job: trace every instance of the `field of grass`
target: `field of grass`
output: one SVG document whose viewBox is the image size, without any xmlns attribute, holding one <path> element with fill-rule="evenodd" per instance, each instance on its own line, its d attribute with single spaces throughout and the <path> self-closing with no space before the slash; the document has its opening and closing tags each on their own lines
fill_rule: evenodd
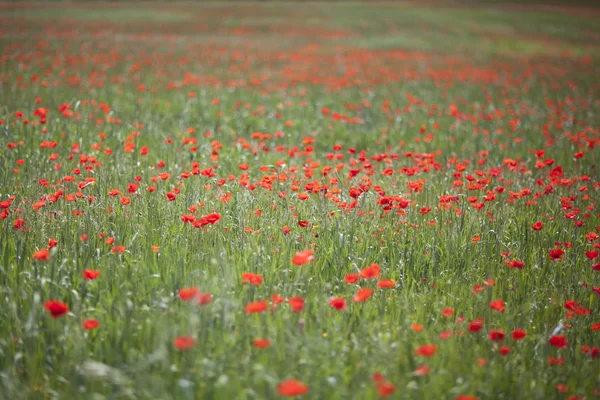
<svg viewBox="0 0 600 400">
<path fill-rule="evenodd" d="M 0 3 L 0 399 L 273 399 L 296 396 L 313 399 L 600 399 L 600 32 L 600 9 L 559 5 L 456 4 L 432 1 L 421 3 L 97 3 Z"/>
</svg>

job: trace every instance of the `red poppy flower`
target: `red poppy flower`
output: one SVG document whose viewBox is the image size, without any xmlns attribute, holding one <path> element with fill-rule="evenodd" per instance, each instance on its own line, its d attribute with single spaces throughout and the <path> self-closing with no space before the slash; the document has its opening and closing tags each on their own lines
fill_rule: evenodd
<svg viewBox="0 0 600 400">
<path fill-rule="evenodd" d="M 211 293 L 205 292 L 199 292 L 197 296 L 197 304 L 201 306 L 209 304 L 212 302 L 212 297 Z"/>
<path fill-rule="evenodd" d="M 91 330 L 95 329 L 100 326 L 100 322 L 95 319 L 88 319 L 84 321 L 82 325 L 84 330 Z"/>
<path fill-rule="evenodd" d="M 93 280 L 99 277 L 101 273 L 100 271 L 96 270 L 84 269 L 83 274 L 83 278 L 86 280 Z"/>
<path fill-rule="evenodd" d="M 241 275 L 243 285 L 244 284 L 249 284 L 257 286 L 260 286 L 263 280 L 263 276 L 259 274 L 249 273 L 251 272 L 246 272 Z"/>
<path fill-rule="evenodd" d="M 214 213 L 212 214 L 210 214 L 203 217 L 204 218 L 208 221 L 209 224 L 215 224 L 222 218 L 220 214 Z"/>
<path fill-rule="evenodd" d="M 519 269 L 523 269 L 523 268 L 525 264 L 524 262 L 514 259 L 508 263 L 508 266 L 512 269 L 516 268 Z"/>
<path fill-rule="evenodd" d="M 430 368 L 426 365 L 420 365 L 415 369 L 414 374 L 418 376 L 425 376 L 429 374 L 430 370 Z"/>
<path fill-rule="evenodd" d="M 182 336 L 174 339 L 173 342 L 174 346 L 179 350 L 188 350 L 192 348 L 196 343 L 196 340 L 191 336 Z"/>
<path fill-rule="evenodd" d="M 58 241 L 53 238 L 50 238 L 48 242 L 48 249 L 51 249 L 57 246 L 58 245 Z"/>
<path fill-rule="evenodd" d="M 301 311 L 304 307 L 304 300 L 302 297 L 298 296 L 288 299 L 288 303 L 292 308 L 293 312 L 297 313 Z"/>
<path fill-rule="evenodd" d="M 419 347 L 415 350 L 415 355 L 423 357 L 429 357 L 433 356 L 436 352 L 436 346 L 433 344 L 426 344 L 428 345 L 423 345 Z"/>
<path fill-rule="evenodd" d="M 566 340 L 565 336 L 559 335 L 555 336 L 552 336 L 549 340 L 550 345 L 557 348 L 565 348 L 568 346 L 568 342 Z"/>
<path fill-rule="evenodd" d="M 424 215 L 430 212 L 431 211 L 431 207 L 424 207 L 420 209 L 420 214 L 423 215 Z"/>
<path fill-rule="evenodd" d="M 520 329 L 515 329 L 512 333 L 512 339 L 516 341 L 524 339 L 526 337 L 526 333 L 524 330 Z"/>
<path fill-rule="evenodd" d="M 505 311 L 505 307 L 504 303 L 502 299 L 498 299 L 496 300 L 492 300 L 489 304 L 489 306 L 490 308 L 499 312 L 503 312 Z"/>
<path fill-rule="evenodd" d="M 120 246 L 116 246 L 112 247 L 111 251 L 113 254 L 124 253 L 126 250 L 125 246 L 119 245 Z"/>
<path fill-rule="evenodd" d="M 509 347 L 505 346 L 501 346 L 499 349 L 499 352 L 502 357 L 503 357 L 510 353 L 511 349 Z"/>
<path fill-rule="evenodd" d="M 395 287 L 395 282 L 394 280 L 386 279 L 381 279 L 377 284 L 377 288 L 382 289 L 387 289 Z"/>
<path fill-rule="evenodd" d="M 248 314 L 259 313 L 266 311 L 268 307 L 268 302 L 263 300 L 264 301 L 259 301 L 248 303 L 245 308 L 245 312 Z"/>
<path fill-rule="evenodd" d="M 532 225 L 532 229 L 535 231 L 540 231 L 543 227 L 543 223 L 538 221 Z"/>
<path fill-rule="evenodd" d="M 566 300 L 563 305 L 563 307 L 567 310 L 571 311 L 575 311 L 576 309 L 579 305 L 575 300 Z"/>
<path fill-rule="evenodd" d="M 48 261 L 50 257 L 50 252 L 46 249 L 44 248 L 34 252 L 33 257 L 35 260 L 42 261 Z"/>
<path fill-rule="evenodd" d="M 199 289 L 196 287 L 192 287 L 188 288 L 184 288 L 179 290 L 179 298 L 184 301 L 190 301 L 194 299 L 199 293 Z"/>
<path fill-rule="evenodd" d="M 371 265 L 365 268 L 360 271 L 360 276 L 364 279 L 373 279 L 379 277 L 381 270 L 380 266 L 377 264 L 371 264 Z"/>
<path fill-rule="evenodd" d="M 477 332 L 483 328 L 483 319 L 477 319 L 470 322 L 468 330 L 470 332 Z"/>
<path fill-rule="evenodd" d="M 356 302 L 363 302 L 370 298 L 373 292 L 373 290 L 369 288 L 362 288 L 357 291 L 357 292 L 353 297 L 353 301 Z"/>
<path fill-rule="evenodd" d="M 557 248 L 550 249 L 549 252 L 549 257 L 550 259 L 555 261 L 560 260 L 562 259 L 564 252 L 565 251 L 560 248 L 556 247 Z"/>
<path fill-rule="evenodd" d="M 278 394 L 282 396 L 287 397 L 301 396 L 306 394 L 309 390 L 308 386 L 300 381 L 293 379 L 289 379 L 284 381 L 283 381 L 278 385 L 277 390 Z"/>
<path fill-rule="evenodd" d="M 285 301 L 285 298 L 277 294 L 273 294 L 271 297 L 271 301 L 275 304 L 279 304 Z"/>
<path fill-rule="evenodd" d="M 447 307 L 442 312 L 442 316 L 447 318 L 452 316 L 454 312 L 455 311 L 451 308 Z"/>
<path fill-rule="evenodd" d="M 338 310 L 345 310 L 347 306 L 346 305 L 346 300 L 343 298 L 334 298 L 329 301 L 329 306 Z"/>
<path fill-rule="evenodd" d="M 44 303 L 44 307 L 48 313 L 50 313 L 51 317 L 54 318 L 58 318 L 68 313 L 69 309 L 68 305 L 62 302 L 54 300 L 49 300 Z"/>
<path fill-rule="evenodd" d="M 300 266 L 309 263 L 314 260 L 313 251 L 311 250 L 303 250 L 305 251 L 296 252 L 293 258 L 292 259 L 292 263 L 295 265 Z"/>
<path fill-rule="evenodd" d="M 600 238 L 600 235 L 595 232 L 588 232 L 586 235 L 586 239 L 591 242 L 592 242 Z"/>
<path fill-rule="evenodd" d="M 269 339 L 255 339 L 253 342 L 254 347 L 259 348 L 266 348 L 270 346 L 271 342 Z"/>
<path fill-rule="evenodd" d="M 439 334 L 440 339 L 444 340 L 450 338 L 453 334 L 453 332 L 451 331 L 444 331 Z"/>
<path fill-rule="evenodd" d="M 347 274 L 344 279 L 346 283 L 351 284 L 357 283 L 359 279 L 359 275 L 358 274 L 354 274 L 350 273 L 352 274 Z"/>
<path fill-rule="evenodd" d="M 489 339 L 492 341 L 497 341 L 495 342 L 501 341 L 505 338 L 505 334 L 503 331 L 499 330 L 491 330 L 489 333 Z"/>
<path fill-rule="evenodd" d="M 600 254 L 599 251 L 595 250 L 593 251 L 586 251 L 586 256 L 589 260 L 593 260 L 597 258 L 599 255 Z"/>
<path fill-rule="evenodd" d="M 560 357 L 555 358 L 553 357 L 548 357 L 548 363 L 551 365 L 560 365 L 564 364 L 565 361 L 564 358 Z"/>
<path fill-rule="evenodd" d="M 564 384 L 559 384 L 555 386 L 556 390 L 560 392 L 567 393 L 569 390 L 568 386 Z"/>
<path fill-rule="evenodd" d="M 380 397 L 388 397 L 392 395 L 395 391 L 395 385 L 389 382 L 383 380 L 377 383 L 377 387 L 378 393 Z"/>
</svg>

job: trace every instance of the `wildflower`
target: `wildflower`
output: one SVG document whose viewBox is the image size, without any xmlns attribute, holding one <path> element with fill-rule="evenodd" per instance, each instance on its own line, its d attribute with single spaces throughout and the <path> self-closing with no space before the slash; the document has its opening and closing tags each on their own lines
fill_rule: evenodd
<svg viewBox="0 0 600 400">
<path fill-rule="evenodd" d="M 532 230 L 536 231 L 540 231 L 543 227 L 543 223 L 539 221 L 532 225 Z"/>
<path fill-rule="evenodd" d="M 477 319 L 470 322 L 468 330 L 470 332 L 477 332 L 483 328 L 483 319 Z"/>
<path fill-rule="evenodd" d="M 204 217 L 208 222 L 208 223 L 213 225 L 215 224 L 222 218 L 220 214 L 214 213 L 212 214 L 207 215 Z"/>
<path fill-rule="evenodd" d="M 209 304 L 212 302 L 212 297 L 211 293 L 205 292 L 199 292 L 196 298 L 197 304 L 201 306 Z"/>
<path fill-rule="evenodd" d="M 253 342 L 254 347 L 259 348 L 265 348 L 269 347 L 271 343 L 269 339 L 255 339 Z"/>
<path fill-rule="evenodd" d="M 292 379 L 287 380 L 283 381 L 278 385 L 277 390 L 278 394 L 282 396 L 287 397 L 301 396 L 306 394 L 309 390 L 308 386 L 298 380 Z"/>
<path fill-rule="evenodd" d="M 386 279 L 381 279 L 377 284 L 377 288 L 382 289 L 387 289 L 395 287 L 395 282 L 394 280 Z"/>
<path fill-rule="evenodd" d="M 192 287 L 188 288 L 184 288 L 179 290 L 179 298 L 184 301 L 190 301 L 196 297 L 199 293 L 199 289 L 196 287 Z"/>
<path fill-rule="evenodd" d="M 442 316 L 447 318 L 452 316 L 454 312 L 454 310 L 452 308 L 448 307 L 442 311 Z"/>
<path fill-rule="evenodd" d="M 181 337 L 174 338 L 173 343 L 176 348 L 176 349 L 185 351 L 190 349 L 196 344 L 196 340 L 191 336 L 181 336 Z"/>
<path fill-rule="evenodd" d="M 586 257 L 590 260 L 592 260 L 596 259 L 599 255 L 600 254 L 598 250 L 593 250 L 595 251 L 586 251 L 585 253 Z"/>
<path fill-rule="evenodd" d="M 512 261 L 508 262 L 508 266 L 512 269 L 516 268 L 519 269 L 523 269 L 523 268 L 525 264 L 524 262 L 514 259 Z"/>
<path fill-rule="evenodd" d="M 277 294 L 273 294 L 271 297 L 271 302 L 272 300 L 273 304 L 279 304 L 284 302 L 285 300 L 283 297 Z"/>
<path fill-rule="evenodd" d="M 373 292 L 372 289 L 368 288 L 362 288 L 357 291 L 357 292 L 353 297 L 353 301 L 356 302 L 363 302 L 370 298 Z"/>
<path fill-rule="evenodd" d="M 114 254 L 124 253 L 126 250 L 126 248 L 124 246 L 120 245 L 119 246 L 115 246 L 111 248 L 111 252 Z"/>
<path fill-rule="evenodd" d="M 526 333 L 524 330 L 520 329 L 514 329 L 512 333 L 512 339 L 516 341 L 524 339 L 526 337 Z"/>
<path fill-rule="evenodd" d="M 565 251 L 560 248 L 556 247 L 557 248 L 550 249 L 549 252 L 549 258 L 554 261 L 562 260 L 562 259 L 564 252 Z"/>
<path fill-rule="evenodd" d="M 260 286 L 263 281 L 263 276 L 259 274 L 249 273 L 251 272 L 245 272 L 247 273 L 242 273 L 242 277 L 241 275 L 243 285 L 244 284 L 249 284 L 257 286 Z"/>
<path fill-rule="evenodd" d="M 297 313 L 301 311 L 304 307 L 304 300 L 302 297 L 298 296 L 288 299 L 288 303 L 292 308 L 293 312 Z"/>
<path fill-rule="evenodd" d="M 84 321 L 82 325 L 83 329 L 88 330 L 93 330 L 100 326 L 100 322 L 95 319 L 88 319 Z"/>
<path fill-rule="evenodd" d="M 371 264 L 371 265 L 365 268 L 360 271 L 360 276 L 364 279 L 371 279 L 379 277 L 381 269 L 379 265 L 377 264 Z"/>
<path fill-rule="evenodd" d="M 422 364 L 424 365 L 419 365 L 415 370 L 414 374 L 418 376 L 425 376 L 429 374 L 430 370 L 430 368 L 426 365 Z"/>
<path fill-rule="evenodd" d="M 433 344 L 426 344 L 428 345 L 423 345 L 419 347 L 415 350 L 415 355 L 423 357 L 429 357 L 433 356 L 436 352 L 436 346 Z"/>
<path fill-rule="evenodd" d="M 549 339 L 549 341 L 550 345 L 557 348 L 566 348 L 568 344 L 566 340 L 565 336 L 557 335 L 553 336 Z"/>
<path fill-rule="evenodd" d="M 311 250 L 303 250 L 305 251 L 296 252 L 293 258 L 292 259 L 292 263 L 295 265 L 300 266 L 309 263 L 314 260 L 313 251 Z"/>
<path fill-rule="evenodd" d="M 86 280 L 94 280 L 99 277 L 101 273 L 98 270 L 84 269 L 83 274 L 83 278 Z"/>
<path fill-rule="evenodd" d="M 444 340 L 450 338 L 453 334 L 453 332 L 451 331 L 444 331 L 439 334 L 440 339 Z"/>
<path fill-rule="evenodd" d="M 395 391 L 395 385 L 389 382 L 383 380 L 377 383 L 377 389 L 380 397 L 387 397 L 392 395 Z"/>
<path fill-rule="evenodd" d="M 495 300 L 492 300 L 489 304 L 489 306 L 490 308 L 499 312 L 504 312 L 505 310 L 505 306 L 503 300 L 499 299 Z"/>
<path fill-rule="evenodd" d="M 266 311 L 268 307 L 268 305 L 267 301 L 262 301 L 252 302 L 247 304 L 245 308 L 245 312 L 248 314 L 259 313 Z"/>
<path fill-rule="evenodd" d="M 344 310 L 347 308 L 346 304 L 346 300 L 343 298 L 341 298 L 337 297 L 339 298 L 334 298 L 329 301 L 329 306 L 338 310 Z"/>
<path fill-rule="evenodd" d="M 52 318 L 58 318 L 68 313 L 69 309 L 68 305 L 62 302 L 50 299 L 50 300 L 45 302 L 44 305 L 45 310 L 50 314 Z"/>
<path fill-rule="evenodd" d="M 34 252 L 33 257 L 35 260 L 42 261 L 48 261 L 50 257 L 50 252 L 46 249 L 44 248 Z"/>
</svg>

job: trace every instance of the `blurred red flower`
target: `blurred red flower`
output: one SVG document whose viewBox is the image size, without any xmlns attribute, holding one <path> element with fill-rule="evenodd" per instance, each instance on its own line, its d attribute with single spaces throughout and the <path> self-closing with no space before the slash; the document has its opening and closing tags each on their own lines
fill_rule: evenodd
<svg viewBox="0 0 600 400">
<path fill-rule="evenodd" d="M 282 381 L 278 386 L 277 389 L 278 394 L 285 397 L 290 397 L 301 396 L 308 393 L 309 389 L 307 385 L 298 380 L 292 379 Z"/>
<path fill-rule="evenodd" d="M 44 307 L 49 314 L 54 318 L 58 318 L 68 313 L 69 309 L 68 305 L 62 302 L 54 300 L 50 299 L 52 300 L 47 301 L 44 303 Z"/>
</svg>

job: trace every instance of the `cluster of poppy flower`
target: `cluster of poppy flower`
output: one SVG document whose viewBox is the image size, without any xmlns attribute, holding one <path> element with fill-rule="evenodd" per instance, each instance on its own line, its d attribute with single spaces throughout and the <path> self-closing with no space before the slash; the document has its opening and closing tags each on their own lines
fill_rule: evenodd
<svg viewBox="0 0 600 400">
<path fill-rule="evenodd" d="M 285 267 L 308 274 L 326 263 L 319 217 L 353 226 L 371 224 L 358 235 L 339 239 L 344 245 L 368 242 L 364 249 L 382 249 L 400 244 L 394 235 L 405 235 L 407 242 L 428 242 L 428 236 L 449 234 L 449 240 L 460 242 L 466 225 L 475 229 L 465 241 L 476 250 L 487 246 L 496 258 L 486 276 L 468 281 L 465 293 L 454 292 L 438 306 L 407 304 L 432 319 L 454 324 L 410 344 L 411 377 L 433 376 L 434 362 L 454 338 L 476 338 L 479 347 L 491 349 L 491 358 L 477 355 L 476 366 L 510 360 L 518 350 L 539 340 L 546 349 L 548 369 L 557 369 L 577 358 L 578 366 L 599 362 L 597 307 L 600 285 L 600 224 L 596 198 L 600 185 L 595 169 L 600 132 L 594 117 L 599 102 L 590 103 L 598 88 L 584 91 L 577 77 L 591 78 L 589 57 L 574 57 L 552 68 L 538 59 L 491 61 L 489 66 L 476 65 L 471 58 L 414 51 L 346 48 L 332 53 L 311 42 L 293 49 L 191 45 L 183 48 L 187 56 L 175 63 L 142 35 L 134 46 L 113 42 L 109 53 L 103 40 L 91 40 L 80 56 L 62 57 L 78 37 L 49 25 L 43 34 L 32 39 L 37 56 L 16 42 L 6 50 L 2 63 L 12 66 L 0 78 L 22 101 L 10 101 L 0 123 L 10 140 L 2 146 L 11 194 L 0 199 L 0 217 L 11 237 L 2 251 L 21 252 L 19 241 L 28 233 L 24 266 L 46 275 L 61 258 L 83 257 L 72 249 L 95 240 L 95 253 L 74 261 L 83 287 L 100 286 L 108 275 L 101 264 L 105 258 L 117 263 L 144 252 L 133 239 L 106 227 L 110 224 L 136 224 L 145 211 L 160 205 L 162 221 L 194 237 L 213 238 L 218 234 L 233 242 L 235 233 L 253 235 L 275 243 L 270 250 L 282 254 L 278 239 L 291 244 Z M 246 321 L 267 319 L 271 315 L 308 316 L 318 309 L 338 319 L 377 303 L 383 320 L 401 291 L 412 290 L 400 267 L 402 255 L 366 256 L 354 269 L 327 271 L 330 281 L 311 280 L 312 293 L 293 292 L 279 281 L 279 271 L 263 272 L 262 266 L 236 265 L 234 294 L 248 294 L 234 316 Z M 549 300 L 564 320 L 555 330 L 541 333 L 534 326 L 556 324 L 555 320 L 524 320 L 522 302 L 510 296 L 541 271 L 563 277 L 569 270 L 569 290 Z M 43 300 L 46 317 L 63 321 L 76 318 L 87 337 L 103 333 L 103 318 L 70 302 L 70 292 L 57 290 Z M 169 290 L 176 307 L 211 311 L 225 294 L 218 288 L 190 280 Z M 121 98 L 143 109 L 199 107 L 205 116 L 182 120 L 180 133 L 154 115 L 134 112 L 122 105 Z M 383 398 L 397 395 L 396 375 L 374 368 L 369 371 L 371 389 Z M 279 396 L 296 397 L 318 392 L 312 383 L 292 378 L 277 381 L 276 390 Z M 184 356 L 198 350 L 201 342 L 195 331 L 182 331 L 169 337 L 170 347 Z M 285 32 L 299 36 L 337 38 L 349 36 L 351 31 L 323 28 L 312 31 L 296 27 Z M 262 355 L 279 342 L 265 330 L 252 335 L 252 346 Z M 47 224 L 66 224 L 65 213 L 83 229 L 72 236 L 39 228 Z M 246 226 L 232 222 L 240 201 L 248 194 Z M 418 286 L 440 291 L 437 277 L 426 271 Z M 527 100 L 533 75 L 547 98 Z M 410 323 L 411 334 L 432 333 L 428 323 L 422 320 Z M 434 91 L 415 89 L 408 93 L 401 85 L 406 80 L 433 86 Z M 424 243 L 424 264 L 434 263 L 435 246 Z M 468 100 L 459 96 L 456 83 L 478 90 Z M 148 244 L 147 252 L 158 260 L 163 243 Z M 238 28 L 228 33 L 241 37 L 253 37 L 255 30 Z M 109 32 L 83 26 L 82 33 L 110 37 Z M 253 72 L 246 52 L 269 73 Z M 552 390 L 566 394 L 575 388 L 559 382 Z M 48 42 L 46 36 L 64 39 L 66 47 Z M 522 213 L 522 222 L 498 223 Z M 204 66 L 207 72 L 191 73 L 192 65 Z M 265 121 L 263 125 L 246 125 L 245 119 Z M 459 296 L 470 297 L 466 302 L 448 303 Z M 472 400 L 478 397 L 463 393 L 456 399 Z M 448 270 L 459 282 L 463 271 Z M 183 249 L 169 249 L 179 257 Z M 240 100 L 230 94 L 240 89 Z M 97 93 L 119 93 L 102 98 Z M 257 91 L 262 97 L 243 96 Z M 466 260 L 468 251 L 455 257 Z"/>
<path fill-rule="evenodd" d="M 337 208 L 349 212 L 356 209 L 361 214 L 359 200 L 375 190 L 382 217 L 392 213 L 400 218 L 405 218 L 416 203 L 407 196 L 389 196 L 383 186 L 371 182 L 378 170 L 372 162 L 384 162 L 387 167 L 400 155 L 380 154 L 369 156 L 366 151 L 360 151 L 358 159 L 351 159 L 349 163 L 351 169 L 347 176 L 349 181 L 360 177 L 360 183 L 350 186 L 347 192 L 350 202 L 341 201 L 342 193 L 337 186 L 338 178 L 331 178 L 328 185 L 318 181 L 303 182 L 299 177 L 289 176 L 295 183 L 289 188 L 297 193 L 296 198 L 300 201 L 308 201 L 314 196 L 323 196 L 336 204 Z M 484 189 L 502 175 L 503 169 L 475 170 L 473 175 L 465 174 L 468 162 L 449 159 L 448 166 L 453 168 L 454 187 L 461 187 L 465 177 L 470 191 L 486 191 L 484 198 L 469 196 L 467 201 L 476 212 L 485 209 L 486 203 L 495 202 L 505 191 L 505 186 L 497 186 L 492 191 Z M 537 184 L 544 189 L 538 193 L 526 188 L 516 192 L 509 191 L 505 200 L 507 204 L 513 204 L 519 199 L 534 195 L 527 205 L 533 205 L 538 198 L 552 194 L 556 187 L 571 187 L 575 181 L 590 182 L 590 177 L 565 178 L 560 165 L 548 171 L 547 180 L 539 179 Z M 442 168 L 433 155 L 406 152 L 403 156 L 417 164 L 409 170 L 388 168 L 379 171 L 383 179 L 390 179 L 396 172 L 410 176 Z M 245 314 L 254 314 L 275 310 L 276 304 L 287 302 L 294 314 L 303 311 L 306 300 L 299 296 L 285 298 L 275 294 L 270 301 L 258 299 L 245 305 Z M 380 279 L 381 267 L 377 264 L 372 264 L 355 273 L 349 273 L 342 279 L 353 286 L 361 281 L 377 280 L 376 289 L 391 289 L 397 285 L 393 279 Z M 198 218 L 194 214 L 199 208 L 193 205 L 180 219 L 184 223 L 199 228 L 216 224 L 223 218 L 220 213 L 211 213 Z M 590 231 L 584 235 L 588 246 L 584 252 L 592 270 L 600 273 L 600 265 L 597 261 L 600 245 L 598 233 Z M 282 174 L 266 175 L 254 184 L 250 182 L 248 173 L 244 173 L 238 179 L 240 185 L 251 191 L 261 187 L 271 192 L 273 182 L 285 180 Z M 212 303 L 212 295 L 193 287 L 179 290 L 179 297 L 183 301 L 206 305 Z M 308 385 L 292 379 L 281 382 L 277 391 L 283 396 L 296 396 L 308 393 Z M 578 218 L 581 211 L 573 206 L 576 198 L 572 196 L 560 199 L 565 219 L 574 221 L 576 227 L 584 227 L 584 221 Z M 555 262 L 563 260 L 573 244 L 557 241 L 547 252 L 548 259 Z M 70 312 L 66 303 L 49 299 L 43 306 L 52 318 L 58 318 Z M 459 200 L 457 196 L 440 195 L 438 210 L 453 210 L 457 216 L 467 211 L 456 206 Z M 67 200 L 69 196 L 59 190 L 33 203 L 33 209 L 38 212 L 63 197 Z M 47 247 L 34 252 L 31 257 L 38 262 L 48 262 L 51 257 L 51 250 L 60 244 L 53 238 L 49 238 Z M 373 379 L 381 397 L 391 396 L 395 390 L 394 384 L 377 374 Z M 315 261 L 314 250 L 303 250 L 294 254 L 290 263 L 300 267 Z M 173 344 L 179 350 L 191 350 L 197 343 L 193 336 L 181 336 L 174 339 Z M 372 287 L 359 287 L 350 299 L 356 303 L 365 302 L 374 295 Z M 565 303 L 568 318 L 591 313 L 571 300 Z M 434 343 L 418 347 L 414 352 L 415 356 L 427 358 L 433 356 L 438 348 Z M 263 284 L 263 275 L 248 272 L 241 275 L 242 283 L 257 286 Z M 345 311 L 348 307 L 348 299 L 344 297 L 332 297 L 327 304 L 334 310 Z M 503 261 L 510 269 L 527 269 L 525 262 L 502 253 Z M 569 343 L 564 335 L 553 335 L 547 340 L 550 346 L 559 349 L 567 348 Z M 487 334 L 489 341 L 500 344 L 504 342 L 507 333 L 500 329 L 490 329 Z M 418 193 L 423 191 L 427 182 L 424 178 L 405 183 L 410 193 Z M 524 161 L 504 160 L 504 167 L 509 171 L 520 168 L 521 172 L 529 172 Z M 120 205 L 127 208 L 132 201 L 116 189 L 108 190 L 108 197 L 120 196 Z M 104 239 L 113 254 L 123 254 L 127 248 L 122 245 L 114 245 L 114 237 Z M 483 327 L 484 319 L 475 319 L 468 324 L 467 332 L 478 333 Z M 3 220 L 10 215 L 10 210 L 21 213 L 12 207 L 14 198 L 2 202 Z M 585 345 L 580 350 L 594 359 L 600 356 L 599 347 Z M 181 173 L 180 178 L 187 179 L 194 175 L 211 176 L 212 171 L 206 173 L 193 166 L 189 173 Z M 507 307 L 501 298 L 489 302 L 490 309 L 502 313 Z M 100 322 L 94 319 L 87 319 L 82 322 L 83 329 L 92 330 L 100 327 Z M 83 273 L 83 280 L 95 280 L 101 275 L 99 271 L 86 269 Z M 253 343 L 256 348 L 268 348 L 272 342 L 267 338 L 256 338 Z M 523 329 L 513 329 L 511 336 L 514 341 L 524 340 L 527 335 Z M 12 225 L 15 230 L 24 230 L 27 224 L 25 218 L 17 217 Z M 495 282 L 488 280 L 483 285 L 475 284 L 473 291 L 476 295 L 487 286 L 494 286 Z M 432 213 L 434 207 L 424 206 L 415 210 L 423 217 Z M 314 161 L 303 173 L 310 178 L 320 163 Z M 539 220 L 531 225 L 532 232 L 543 232 L 545 224 Z M 415 375 L 427 375 L 431 368 L 424 364 L 416 368 Z M 511 351 L 510 346 L 500 345 L 496 351 L 505 358 Z M 167 202 L 177 201 L 178 189 L 166 193 Z M 591 219 L 595 204 L 591 202 L 582 216 Z M 140 187 L 139 183 L 128 185 L 128 194 L 136 194 Z M 76 192 L 73 199 L 85 197 L 90 204 L 98 199 Z M 335 144 L 333 156 L 340 160 L 342 146 Z M 564 357 L 548 358 L 551 365 L 564 363 Z M 78 187 L 81 192 L 94 180 L 84 179 Z M 447 331 L 440 333 L 440 339 L 448 339 L 454 332 Z M 327 177 L 332 170 L 326 166 L 320 170 L 323 177 Z M 230 176 L 217 181 L 219 186 L 236 178 Z M 284 225 L 282 232 L 285 237 L 290 234 L 291 229 Z M 162 180 L 170 179 L 170 174 L 162 173 L 157 176 Z M 298 225 L 302 228 L 309 226 L 309 221 L 299 221 Z M 245 163 L 239 168 L 245 172 L 251 168 Z M 452 309 L 446 309 L 443 316 L 452 316 Z M 593 286 L 592 291 L 600 295 L 600 287 Z M 552 163 L 543 163 L 535 167 L 542 169 Z M 339 163 L 336 169 L 338 173 L 346 166 Z M 153 193 L 157 188 L 148 185 L 148 192 Z M 588 185 L 579 188 L 580 193 L 588 190 Z M 291 167 L 290 173 L 299 172 L 299 168 Z M 482 240 L 477 236 L 470 241 L 476 243 Z M 495 218 L 488 211 L 487 216 L 491 222 Z M 427 223 L 434 226 L 438 221 L 433 219 Z M 600 185 L 594 181 L 592 187 L 597 190 Z M 591 330 L 599 330 L 599 324 L 594 324 Z M 278 197 L 286 197 L 287 193 L 279 192 Z M 147 154 L 148 148 L 143 148 L 140 154 Z M 485 161 L 486 154 L 480 153 L 481 160 Z M 589 196 L 584 195 L 582 201 L 589 201 Z M 349 154 L 356 154 L 355 149 L 349 149 Z M 221 199 L 227 202 L 231 194 Z M 419 325 L 413 325 L 413 330 L 419 330 Z M 259 217 L 263 212 L 259 210 L 255 214 Z M 70 180 L 65 177 L 61 181 L 66 183 Z M 87 235 L 82 235 L 81 240 L 87 240 Z M 312 150 L 306 150 L 307 154 L 313 154 Z M 314 140 L 304 140 L 310 144 Z"/>
</svg>

